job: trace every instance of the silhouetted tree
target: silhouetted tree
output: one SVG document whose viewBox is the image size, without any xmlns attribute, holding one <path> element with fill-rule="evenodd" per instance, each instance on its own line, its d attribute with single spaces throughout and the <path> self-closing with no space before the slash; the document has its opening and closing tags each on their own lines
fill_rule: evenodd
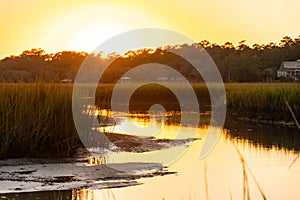
<svg viewBox="0 0 300 200">
<path fill-rule="evenodd" d="M 212 43 L 206 40 L 190 45 L 185 44 L 165 47 L 164 48 L 131 50 L 125 53 L 123 56 L 113 52 L 104 57 L 102 51 L 98 54 L 89 54 L 85 52 L 64 51 L 53 54 L 48 54 L 43 50 L 39 48 L 24 51 L 18 56 L 13 55 L 0 61 L 0 81 L 5 82 L 32 82 L 36 81 L 55 82 L 59 82 L 64 78 L 74 79 L 81 64 L 88 56 L 90 72 L 93 73 L 112 59 L 115 60 L 113 67 L 109 67 L 109 73 L 105 72 L 107 75 L 104 82 L 114 82 L 125 72 L 136 66 L 147 63 L 161 63 L 173 67 L 180 72 L 184 76 L 192 81 L 199 81 L 197 73 L 188 63 L 172 54 L 167 50 L 178 51 L 184 51 L 189 48 L 199 48 L 200 45 L 208 52 L 218 67 L 222 77 L 225 82 L 243 82 L 274 81 L 276 78 L 276 71 L 279 67 L 282 61 L 300 59 L 300 36 L 294 39 L 288 36 L 283 37 L 278 45 L 273 42 L 266 44 L 253 44 L 251 47 L 246 44 L 246 40 L 240 41 L 236 47 L 231 42 L 227 42 L 222 45 Z M 86 78 L 90 77 L 87 73 Z"/>
</svg>

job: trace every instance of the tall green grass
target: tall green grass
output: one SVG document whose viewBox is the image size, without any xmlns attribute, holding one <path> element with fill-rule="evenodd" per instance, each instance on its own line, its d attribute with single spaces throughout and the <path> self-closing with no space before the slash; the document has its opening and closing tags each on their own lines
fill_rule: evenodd
<svg viewBox="0 0 300 200">
<path fill-rule="evenodd" d="M 228 107 L 233 109 L 241 114 L 245 114 L 249 113 L 250 115 L 254 113 L 261 115 L 263 117 L 280 120 L 293 120 L 289 111 L 286 105 L 285 100 L 290 104 L 298 120 L 300 117 L 300 84 L 260 84 L 226 84 L 227 103 Z"/>
<path fill-rule="evenodd" d="M 74 151 L 81 143 L 76 131 L 73 120 L 72 111 L 72 84 L 57 84 L 53 83 L 49 84 L 42 83 L 26 84 L 16 84 L 2 83 L 0 86 L 0 158 L 10 157 L 52 155 L 54 156 L 63 155 L 71 155 Z M 300 120 L 300 85 L 296 84 L 226 84 L 226 90 L 228 107 L 241 114 L 248 113 L 258 113 L 262 115 L 270 116 L 285 119 L 291 118 L 289 111 L 286 106 L 285 101 L 286 99 L 294 112 L 296 117 Z M 158 85 L 147 85 L 135 93 L 134 97 L 139 106 L 146 102 L 153 97 L 163 100 L 169 108 L 174 110 L 179 107 L 169 103 L 170 99 L 166 89 Z M 101 108 L 110 108 L 110 99 L 113 89 L 113 85 L 109 84 L 99 86 L 97 93 L 96 104 Z M 200 102 L 206 104 L 210 103 L 209 99 L 209 95 L 205 84 L 194 84 L 193 86 Z M 178 84 L 179 89 L 183 90 L 186 88 Z M 126 83 L 123 88 L 126 90 Z"/>
<path fill-rule="evenodd" d="M 31 156 L 42 156 L 40 155 L 54 156 L 70 154 L 80 143 L 73 123 L 72 112 L 72 86 L 70 85 L 37 83 L 35 84 L 0 84 L 0 158 L 10 157 Z"/>
<path fill-rule="evenodd" d="M 142 112 L 144 111 L 148 111 L 152 104 L 159 104 L 163 105 L 166 111 L 181 111 L 180 104 L 181 103 L 184 105 L 189 105 L 191 102 L 179 102 L 179 101 L 174 92 L 175 90 L 177 95 L 181 95 L 181 97 L 186 96 L 188 88 L 182 83 L 168 83 L 172 84 L 172 88 L 168 88 L 162 85 L 155 83 L 151 83 L 142 85 L 136 90 L 135 90 L 130 99 L 130 103 L 129 108 L 132 111 L 138 111 Z M 100 84 L 97 90 L 96 104 L 101 108 L 110 108 L 110 103 L 111 93 L 114 89 L 114 84 Z M 200 102 L 199 106 L 201 111 L 206 111 L 211 103 L 210 100 L 209 93 L 205 84 L 193 84 L 192 86 Z M 128 90 L 129 92 L 133 86 L 138 86 L 133 84 L 121 84 L 117 87 L 122 91 L 126 92 L 119 92 L 118 95 L 126 95 Z"/>
</svg>

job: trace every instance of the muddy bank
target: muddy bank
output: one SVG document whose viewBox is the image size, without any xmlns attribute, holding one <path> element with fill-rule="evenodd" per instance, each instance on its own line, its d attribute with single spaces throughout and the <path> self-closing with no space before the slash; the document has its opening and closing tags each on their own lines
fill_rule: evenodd
<svg viewBox="0 0 300 200">
<path fill-rule="evenodd" d="M 233 127 L 237 126 L 241 123 L 253 125 L 263 125 L 280 127 L 285 128 L 296 128 L 296 125 L 290 113 L 284 115 L 282 114 L 278 114 L 270 112 L 258 112 L 243 110 L 245 111 L 241 111 L 229 107 L 228 109 L 227 107 L 227 113 L 226 117 L 225 128 L 229 128 L 230 129 Z"/>
<path fill-rule="evenodd" d="M 108 133 L 106 135 L 110 140 L 114 146 L 110 149 L 98 149 L 94 150 L 101 157 L 89 157 L 92 153 L 83 148 L 77 150 L 76 156 L 67 158 L 62 158 L 40 159 L 32 158 L 12 159 L 0 160 L 0 193 L 10 193 L 31 192 L 42 191 L 65 190 L 88 188 L 91 189 L 97 189 L 121 187 L 131 186 L 141 184 L 137 179 L 147 177 L 160 176 L 175 173 L 167 171 L 160 163 L 144 163 L 140 162 L 128 163 L 119 163 L 107 164 L 104 158 L 112 152 L 132 152 L 136 153 L 147 152 L 165 149 L 177 146 L 187 145 L 191 142 L 195 140 L 194 138 L 173 140 L 169 139 L 157 139 L 153 137 L 141 137 L 122 134 Z M 102 163 L 100 159 L 104 159 Z"/>
<path fill-rule="evenodd" d="M 106 147 L 113 151 L 139 152 L 145 152 L 159 150 L 169 148 L 174 146 L 187 145 L 191 142 L 200 138 L 176 139 L 158 139 L 154 137 L 146 137 L 129 135 L 117 133 L 103 133 L 108 138 L 110 142 L 114 145 L 110 147 Z M 47 151 L 37 151 L 32 154 L 25 154 L 22 149 L 27 147 L 23 144 L 14 144 L 8 153 L 5 155 L 0 156 L 0 159 L 17 158 L 27 157 L 30 158 L 49 158 L 54 159 L 59 158 L 63 158 L 67 157 L 72 158 L 76 157 L 77 150 L 85 148 L 78 137 L 78 144 L 68 147 L 69 151 L 67 152 L 63 151 L 57 152 L 58 149 L 53 146 L 49 147 Z M 96 134 L 102 134 L 97 132 Z"/>
<path fill-rule="evenodd" d="M 0 193 L 10 193 L 31 192 L 42 191 L 63 190 L 80 189 L 84 188 L 93 189 L 98 189 L 122 187 L 131 186 L 141 184 L 137 179 L 145 177 L 160 176 L 170 174 L 174 172 L 168 172 L 160 163 L 131 163 L 113 164 L 89 165 L 82 163 L 54 163 L 50 160 L 44 160 L 44 164 L 39 164 L 40 160 L 33 161 L 33 159 L 29 162 L 33 163 L 36 162 L 36 164 L 29 164 L 31 163 L 24 164 L 16 163 L 16 160 L 9 160 L 1 161 L 2 165 L 0 171 Z"/>
<path fill-rule="evenodd" d="M 264 119 L 263 117 L 251 117 L 242 116 L 237 114 L 232 116 L 227 114 L 226 122 L 224 126 L 227 130 L 226 136 L 234 140 L 241 141 L 246 141 L 251 145 L 263 148 L 269 149 L 273 148 L 282 149 L 288 151 L 292 151 L 299 152 L 300 148 L 300 136 L 299 131 L 296 127 L 294 122 L 290 121 L 287 122 L 283 121 L 276 121 Z"/>
<path fill-rule="evenodd" d="M 145 137 L 128 135 L 124 134 L 112 133 L 105 133 L 106 137 L 118 148 L 114 150 L 117 151 L 135 152 L 137 153 L 146 152 L 165 149 L 176 146 L 187 145 L 195 140 L 201 139 L 199 138 L 177 139 L 158 139 L 154 137 Z"/>
</svg>

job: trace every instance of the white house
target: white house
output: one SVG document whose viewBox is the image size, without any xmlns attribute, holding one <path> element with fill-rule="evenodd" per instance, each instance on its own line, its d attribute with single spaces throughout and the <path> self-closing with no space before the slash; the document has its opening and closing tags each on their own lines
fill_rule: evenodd
<svg viewBox="0 0 300 200">
<path fill-rule="evenodd" d="M 132 79 L 130 77 L 124 76 L 126 77 L 121 77 L 121 83 L 127 83 Z"/>
<path fill-rule="evenodd" d="M 284 61 L 282 62 L 280 67 L 277 71 L 277 77 L 287 77 L 291 78 L 295 80 L 299 80 L 300 74 L 300 60 L 296 60 L 298 61 Z"/>
</svg>

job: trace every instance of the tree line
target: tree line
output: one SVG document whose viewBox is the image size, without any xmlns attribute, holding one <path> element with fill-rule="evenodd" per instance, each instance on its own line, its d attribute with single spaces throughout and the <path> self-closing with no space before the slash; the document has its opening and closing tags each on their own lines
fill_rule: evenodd
<svg viewBox="0 0 300 200">
<path fill-rule="evenodd" d="M 288 36 L 284 36 L 278 44 L 272 42 L 268 44 L 255 44 L 249 47 L 244 39 L 236 45 L 228 42 L 222 45 L 211 43 L 206 40 L 190 45 L 185 44 L 154 49 L 142 49 L 135 51 L 129 51 L 123 55 L 112 53 L 104 57 L 102 53 L 97 54 L 82 52 L 68 51 L 64 51 L 53 54 L 47 54 L 43 49 L 34 49 L 23 51 L 20 55 L 7 57 L 0 61 L 0 82 L 34 82 L 38 81 L 49 82 L 60 82 L 64 79 L 74 80 L 78 70 L 83 61 L 89 56 L 90 70 L 95 70 L 99 67 L 103 67 L 104 63 L 114 60 L 106 70 L 101 82 L 115 82 L 127 71 L 136 66 L 148 63 L 160 63 L 175 68 L 189 80 L 194 81 L 203 80 L 197 75 L 197 71 L 191 67 L 189 63 L 169 51 L 171 49 L 178 51 L 184 51 L 188 48 L 199 48 L 200 45 L 207 51 L 216 64 L 220 72 L 224 82 L 262 82 L 285 81 L 292 81 L 290 80 L 276 77 L 276 72 L 282 61 L 295 61 L 300 59 L 300 36 L 293 39 Z"/>
</svg>

